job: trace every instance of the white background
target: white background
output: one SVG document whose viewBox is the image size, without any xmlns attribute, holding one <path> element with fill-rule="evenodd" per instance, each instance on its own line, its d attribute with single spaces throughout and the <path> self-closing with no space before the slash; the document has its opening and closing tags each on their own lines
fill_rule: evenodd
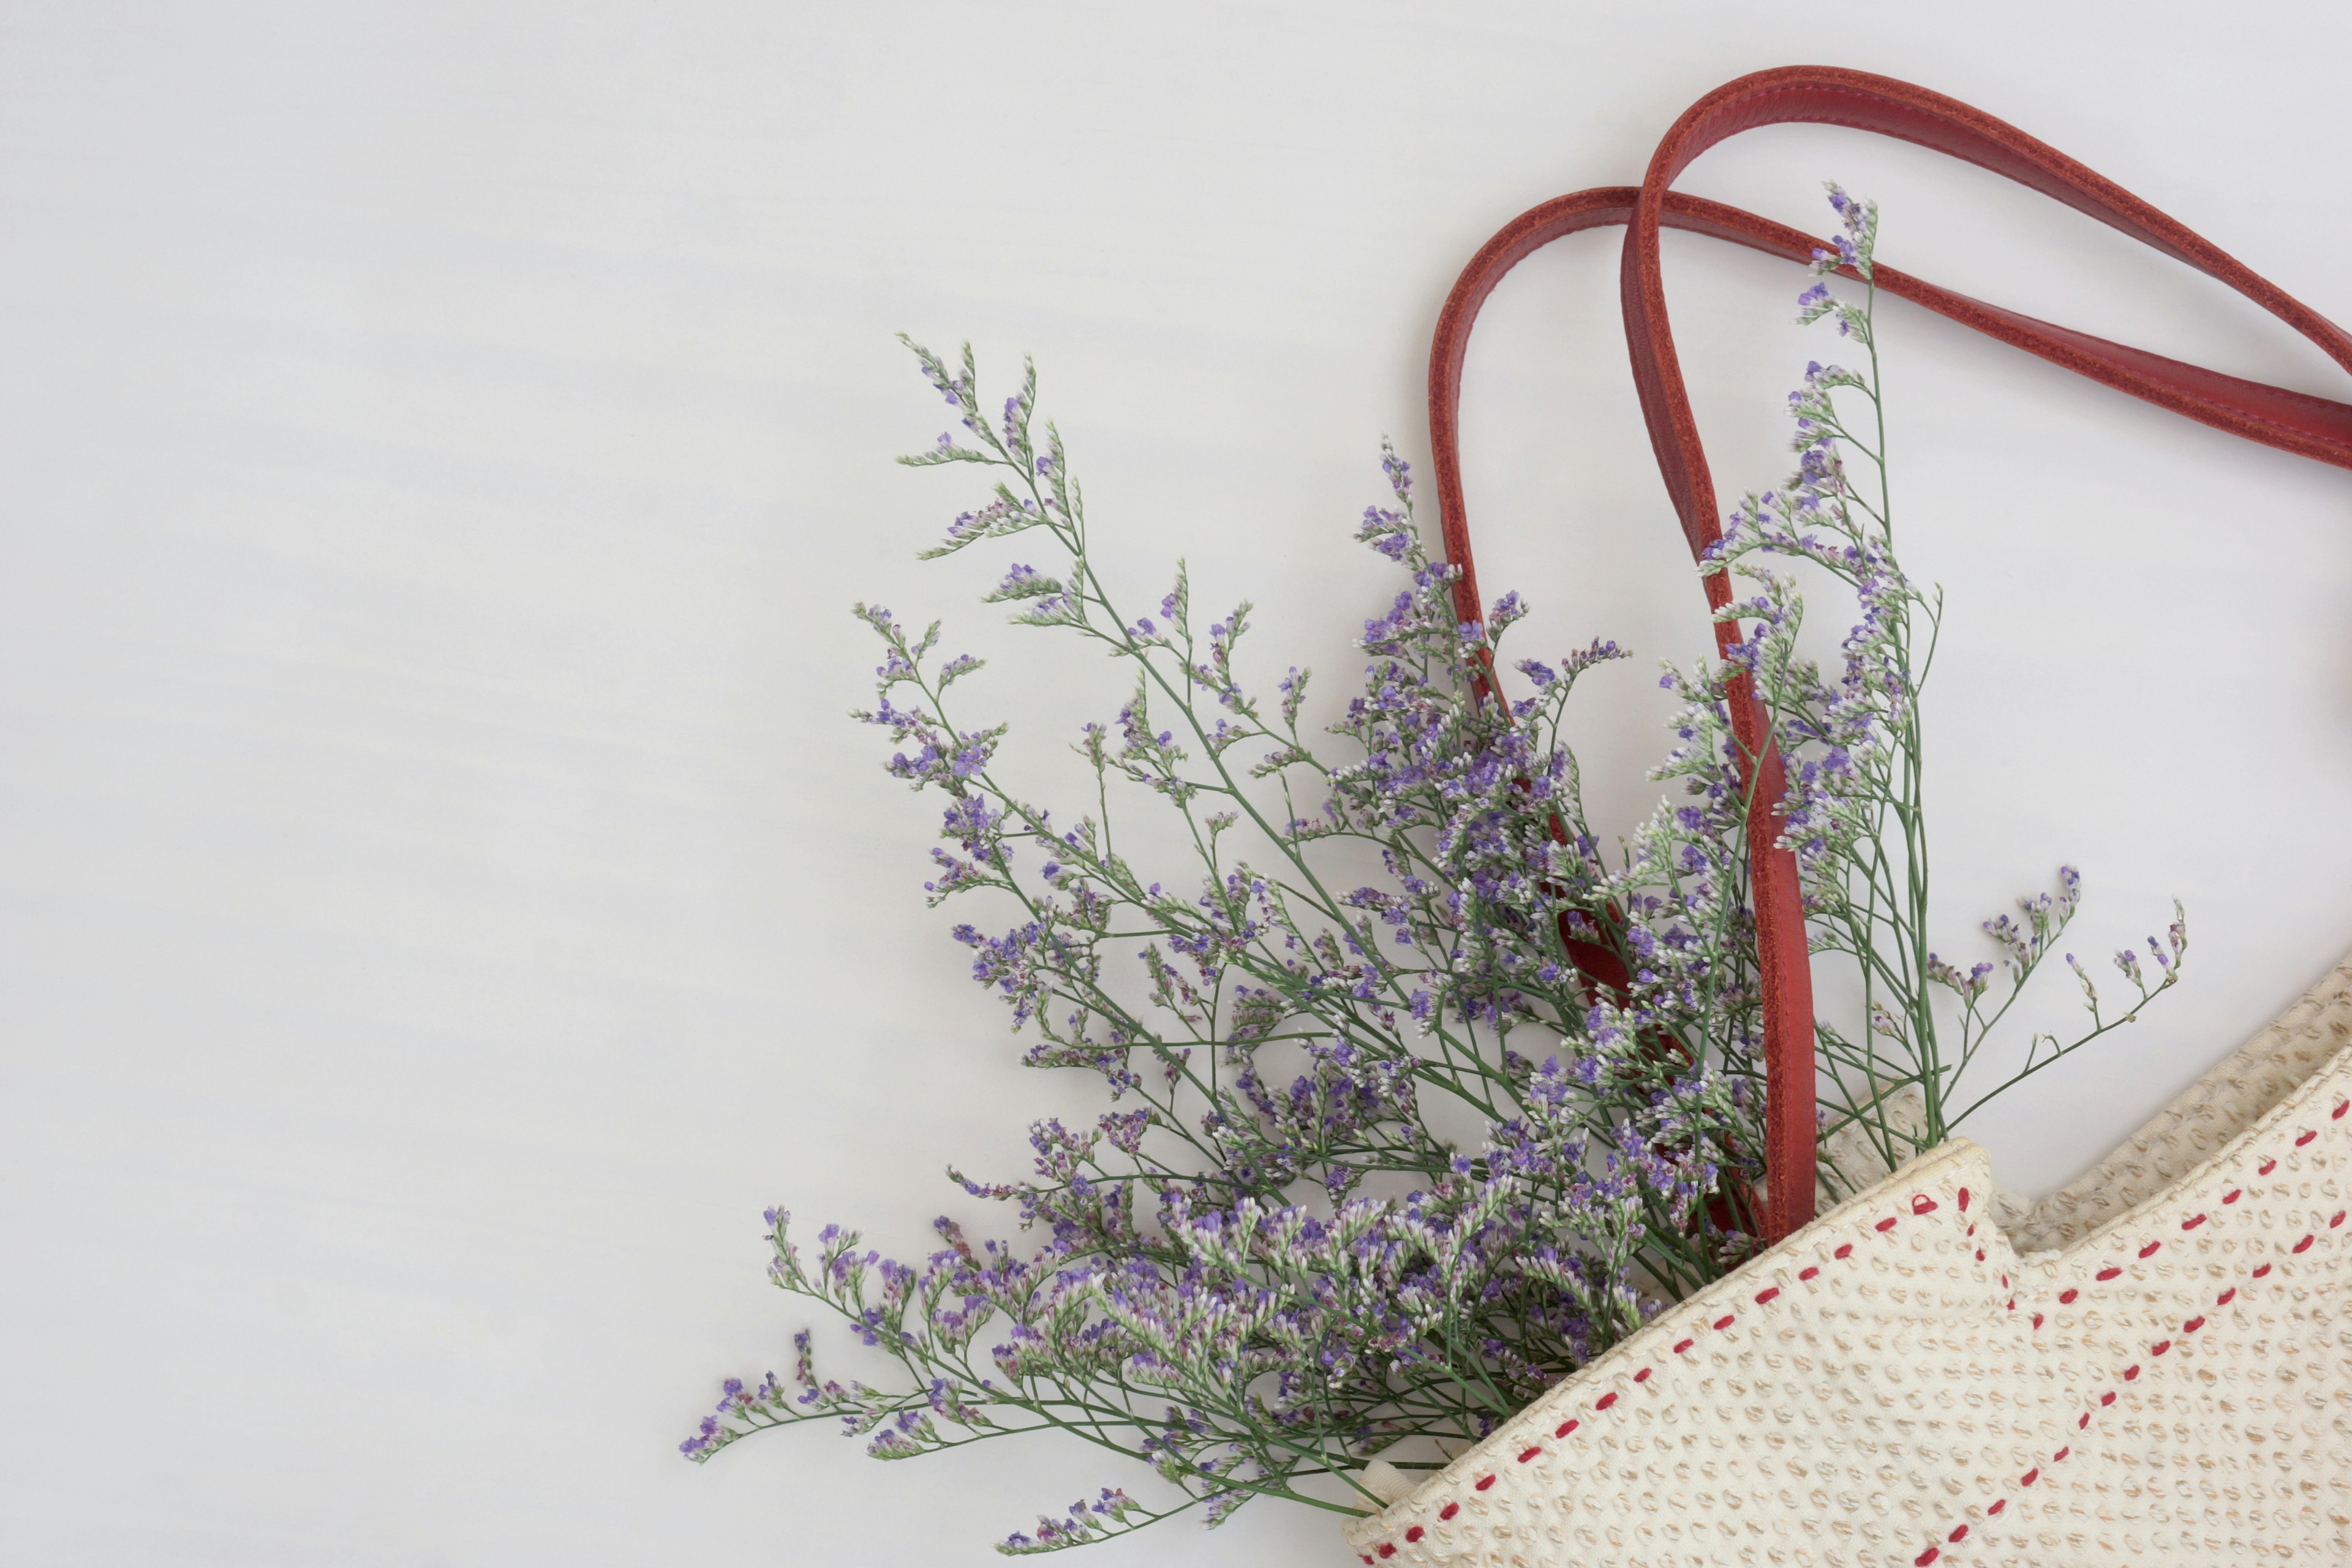
<svg viewBox="0 0 2352 1568">
<path fill-rule="evenodd" d="M 992 1539 L 1120 1473 L 1050 1445 L 879 1467 L 824 1428 L 760 1438 L 697 1470 L 674 1453 L 725 1372 L 783 1367 L 803 1311 L 762 1284 L 759 1210 L 774 1200 L 914 1250 L 953 1194 L 940 1167 L 1017 1174 L 1029 1117 L 1087 1106 L 1082 1087 L 1032 1074 L 919 891 L 934 813 L 877 772 L 877 737 L 849 723 L 873 657 L 846 605 L 870 595 L 994 658 L 973 700 L 1016 721 L 1009 755 L 1048 792 L 1068 782 L 1063 740 L 1118 699 L 1113 677 L 971 602 L 1005 560 L 911 558 L 972 495 L 966 479 L 891 467 L 942 422 L 892 333 L 976 343 L 999 384 L 1034 353 L 1119 578 L 1142 603 L 1184 553 L 1206 605 L 1256 598 L 1260 673 L 1312 662 L 1335 700 L 1387 569 L 1345 542 L 1388 431 L 1419 458 L 1425 340 L 1453 273 L 1496 225 L 1561 191 L 1637 180 L 1654 141 L 1689 100 L 1743 71 L 1811 58 L 1916 79 L 2023 125 L 2188 221 L 2323 311 L 2352 319 L 2345 25 L 2331 5 L 35 5 L 0 14 L 0 1549 L 18 1564 L 981 1563 Z M 2189 982 L 2133 1031 L 1971 1124 L 2012 1184 L 2036 1191 L 2067 1178 L 2352 947 L 2352 479 L 2239 444 L 1893 305 L 1883 312 L 1910 564 L 1951 595 L 1932 731 L 1946 942 L 2075 858 L 2091 895 L 2073 945 L 2099 953 L 2190 910 Z M 1609 634 L 1655 658 L 1703 647 L 1699 598 L 1645 451 L 1614 324 L 1614 234 L 1580 237 L 1523 266 L 1496 296 L 1469 368 L 1469 459 L 1486 584 L 1538 599 L 1529 652 Z M 1817 229 L 1823 176 L 1883 201 L 1887 259 L 1968 291 L 2221 368 L 2340 397 L 2342 374 L 2251 307 L 2082 218 L 1919 152 L 1832 130 L 1775 129 L 1706 156 L 1683 184 Z M 1780 396 L 1826 342 L 1790 324 L 1797 268 L 1670 236 L 1669 280 L 1699 413 L 1728 493 L 1781 477 Z M 1342 1563 L 1328 1517 L 1255 1507 L 1215 1537 L 1185 1525 L 1101 1552 L 1102 1563 Z M 1598 816 L 1622 826 L 1643 805 L 1658 696 L 1639 666 L 1597 684 L 1586 751 Z"/>
</svg>

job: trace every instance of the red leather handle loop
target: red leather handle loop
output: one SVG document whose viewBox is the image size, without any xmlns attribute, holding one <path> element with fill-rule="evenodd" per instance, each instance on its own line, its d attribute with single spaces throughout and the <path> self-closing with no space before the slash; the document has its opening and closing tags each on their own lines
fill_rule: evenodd
<svg viewBox="0 0 2352 1568">
<path fill-rule="evenodd" d="M 1799 122 L 1835 124 L 1908 141 L 1971 163 L 2043 193 L 2210 275 L 2259 305 L 2326 353 L 2339 365 L 2352 371 L 2352 337 L 2177 221 L 2046 143 L 1965 103 L 1894 79 L 1829 67 L 1794 67 L 1756 73 L 1717 89 L 1685 111 L 1660 142 L 1641 189 L 1625 244 L 1620 285 L 1635 379 L 1670 493 L 1696 552 L 1717 538 L 1715 497 L 1675 356 L 1666 310 L 1658 246 L 1670 184 L 1699 153 L 1740 132 L 1771 124 Z M 2242 430 L 2255 439 L 2322 457 L 2322 452 Z"/>
<path fill-rule="evenodd" d="M 1462 570 L 1454 593 L 1463 620 L 1483 619 L 1462 491 L 1458 444 L 1459 384 L 1471 328 L 1485 300 L 1513 265 L 1549 241 L 1589 227 L 1627 225 L 1621 282 L 1629 350 L 1655 455 L 1695 557 L 1720 538 L 1712 483 L 1676 359 L 1665 309 L 1657 234 L 1662 226 L 1700 233 L 1801 261 L 1825 244 L 1740 209 L 1671 192 L 1670 182 L 1705 149 L 1743 130 L 1791 121 L 1839 124 L 1910 141 L 1973 163 L 2061 200 L 2225 282 L 2352 370 L 2352 337 L 2176 221 L 2035 138 L 1958 101 L 1897 80 L 1832 68 L 1798 67 L 1758 73 L 1709 93 L 1678 120 L 1654 154 L 1644 186 L 1597 188 L 1562 197 L 1523 213 L 1483 247 L 1458 279 L 1440 315 L 1430 363 L 1430 416 L 1434 475 L 1448 559 Z M 1738 741 L 1756 763 L 1749 827 L 1765 1020 L 1768 1189 L 1763 1234 L 1775 1240 L 1811 1219 L 1814 1205 L 1815 1089 L 1810 965 L 1793 858 L 1773 846 L 1781 764 L 1744 681 L 1734 683 L 1730 710 Z M 2352 406 L 2216 373 L 1974 300 L 1880 264 L 1874 268 L 1876 287 L 2137 397 L 2258 443 L 2352 468 Z M 1720 575 L 1706 580 L 1712 609 L 1729 603 L 1728 584 Z M 1717 625 L 1718 647 L 1738 637 L 1736 626 Z"/>
</svg>

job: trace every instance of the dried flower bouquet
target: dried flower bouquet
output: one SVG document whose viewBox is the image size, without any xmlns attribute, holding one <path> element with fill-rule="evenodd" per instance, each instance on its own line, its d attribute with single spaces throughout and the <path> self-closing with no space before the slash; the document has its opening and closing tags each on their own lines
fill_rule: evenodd
<svg viewBox="0 0 2352 1568">
<path fill-rule="evenodd" d="M 1031 1065 L 1099 1073 L 1112 1103 L 1091 1127 L 1035 1122 L 1032 1176 L 964 1190 L 1013 1205 L 1031 1242 L 974 1241 L 942 1217 L 940 1249 L 918 1266 L 883 1258 L 838 1226 L 803 1236 L 772 1210 L 774 1282 L 830 1311 L 900 1373 L 886 1385 L 820 1377 L 803 1330 L 790 1378 L 736 1379 L 681 1450 L 698 1462 L 756 1430 L 832 1418 L 892 1459 L 1025 1432 L 1059 1431 L 1152 1468 L 1160 1484 L 1140 1499 L 1116 1486 L 1001 1543 L 1017 1554 L 1105 1540 L 1197 1508 L 1212 1525 L 1260 1496 L 1352 1513 L 1388 1500 L 1563 1376 L 1748 1255 L 1764 1100 L 1753 920 L 1748 900 L 1749 767 L 1728 722 L 1726 682 L 1748 673 L 1788 768 L 1780 831 L 1798 859 L 1817 965 L 1845 965 L 1856 1005 L 1817 1025 L 1824 1182 L 1852 1191 L 1939 1142 L 1989 1100 L 2124 1023 L 2178 977 L 2185 928 L 2116 957 L 2128 993 L 2118 1010 L 2072 958 L 2090 1016 L 2081 1033 L 1987 1056 L 1986 1046 L 2076 910 L 2076 873 L 1982 926 L 1999 957 L 1964 969 L 1932 950 L 1920 707 L 1941 608 L 1895 562 L 1870 278 L 1877 210 L 1830 188 L 1843 234 L 1800 301 L 1802 321 L 1834 321 L 1862 368 L 1810 365 L 1790 402 L 1798 469 L 1781 488 L 1744 499 L 1705 570 L 1746 582 L 1727 658 L 1662 675 L 1678 702 L 1657 810 L 1612 849 L 1587 825 L 1567 711 L 1579 679 L 1627 653 L 1602 640 L 1549 663 L 1499 653 L 1524 605 L 1509 593 L 1465 624 L 1415 526 L 1408 464 L 1384 449 L 1391 503 L 1368 509 L 1357 536 L 1405 574 L 1392 603 L 1364 626 L 1365 680 L 1326 741 L 1302 731 L 1307 672 L 1245 685 L 1236 658 L 1252 606 L 1200 625 L 1183 573 L 1149 614 L 1119 601 L 1089 553 L 1087 512 L 1057 432 L 1035 433 L 1034 371 L 997 416 L 984 410 L 969 350 L 956 367 L 914 349 L 963 429 L 906 463 L 994 469 L 994 490 L 929 556 L 1028 534 L 1035 563 L 1010 563 L 989 601 L 1132 665 L 1133 697 L 1078 740 L 1098 785 L 1091 812 L 1061 816 L 1009 791 L 991 767 L 1006 729 L 958 721 L 950 689 L 980 668 L 871 605 L 857 611 L 886 647 L 870 722 L 898 745 L 888 773 L 945 800 L 930 900 L 975 897 L 1012 923 L 955 926 L 977 979 L 1010 1006 Z M 1123 853 L 1111 806 L 1139 785 L 1177 816 L 1199 859 L 1186 877 L 1157 879 Z M 1858 611 L 1827 672 L 1801 652 L 1800 570 L 1836 585 Z M 1857 300 L 1828 287 L 1842 264 L 1864 280 Z"/>
</svg>

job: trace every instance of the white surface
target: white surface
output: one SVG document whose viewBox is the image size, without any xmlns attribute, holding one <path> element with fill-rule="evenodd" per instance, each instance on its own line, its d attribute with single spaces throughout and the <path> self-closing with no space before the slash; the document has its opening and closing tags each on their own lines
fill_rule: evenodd
<svg viewBox="0 0 2352 1568">
<path fill-rule="evenodd" d="M 933 814 L 877 773 L 876 739 L 845 721 L 873 660 L 845 605 L 872 595 L 997 658 L 985 690 L 1043 777 L 1109 681 L 970 602 L 1002 560 L 919 566 L 909 555 L 970 499 L 959 479 L 890 467 L 940 423 L 891 332 L 976 342 L 999 378 L 1032 352 L 1126 579 L 1156 597 L 1168 556 L 1189 554 L 1205 603 L 1258 599 L 1260 668 L 1311 661 L 1336 692 L 1384 570 L 1345 542 L 1386 430 L 1419 458 L 1423 344 L 1446 283 L 1494 226 L 1559 191 L 1630 180 L 1685 103 L 1743 70 L 1812 57 L 1914 79 L 2011 119 L 2169 209 L 2326 312 L 2352 319 L 2343 23 L 2331 6 L 1875 7 L 1808 23 L 1759 5 L 1229 6 L 17 5 L 0 13 L 0 1558 L 26 1564 L 981 1563 L 992 1539 L 1118 1473 L 1043 1447 L 877 1467 L 824 1430 L 764 1437 L 698 1471 L 672 1451 L 726 1372 L 782 1366 L 802 1312 L 762 1285 L 758 1210 L 775 1199 L 919 1248 L 945 1162 L 1017 1172 L 1028 1117 L 1085 1098 L 1013 1065 L 1015 1048 L 917 891 Z M 2345 474 L 2237 444 L 1893 306 L 1885 328 L 1913 566 L 1953 600 L 1934 732 L 1948 930 L 2078 859 L 2092 895 L 2076 945 L 2102 952 L 2190 907 L 2190 984 L 2128 1038 L 1979 1129 L 2008 1181 L 2044 1189 L 2080 1168 L 2352 947 L 2352 542 Z M 1584 237 L 1526 265 L 1497 294 L 1471 366 L 1470 458 L 1486 582 L 1533 594 L 1547 649 L 1601 632 L 1666 654 L 1703 637 L 1614 334 L 1612 237 Z M 2338 396 L 2343 378 L 2255 310 L 2084 220 L 1917 152 L 1834 131 L 1780 129 L 1707 155 L 1684 184 L 1812 227 L 1822 176 L 1882 199 L 1894 263 L 2088 330 Z M 1680 335 L 1727 490 L 1780 478 L 1779 396 L 1822 342 L 1787 324 L 1795 268 L 1677 239 L 1669 258 Z M 1180 1524 L 1101 1562 L 1340 1563 L 1328 1521 L 1255 1507 L 1215 1537 Z M 1594 705 L 1591 773 L 1606 820 L 1639 809 L 1654 694 L 1636 668 Z"/>
</svg>

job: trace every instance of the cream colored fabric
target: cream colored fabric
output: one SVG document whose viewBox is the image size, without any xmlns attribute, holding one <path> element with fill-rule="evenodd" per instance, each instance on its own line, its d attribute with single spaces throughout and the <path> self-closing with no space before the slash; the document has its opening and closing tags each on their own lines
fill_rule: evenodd
<svg viewBox="0 0 2352 1568">
<path fill-rule="evenodd" d="M 2008 1235 L 1994 1219 L 1984 1152 L 1962 1139 L 1937 1148 L 1685 1303 L 1546 1395 L 1403 1500 L 1347 1526 L 1348 1543 L 1368 1563 L 1495 1568 L 2069 1568 L 2075 1564 L 2352 1564 L 2352 960 L 2229 1058 L 2087 1175 L 2038 1206 Z"/>
</svg>

